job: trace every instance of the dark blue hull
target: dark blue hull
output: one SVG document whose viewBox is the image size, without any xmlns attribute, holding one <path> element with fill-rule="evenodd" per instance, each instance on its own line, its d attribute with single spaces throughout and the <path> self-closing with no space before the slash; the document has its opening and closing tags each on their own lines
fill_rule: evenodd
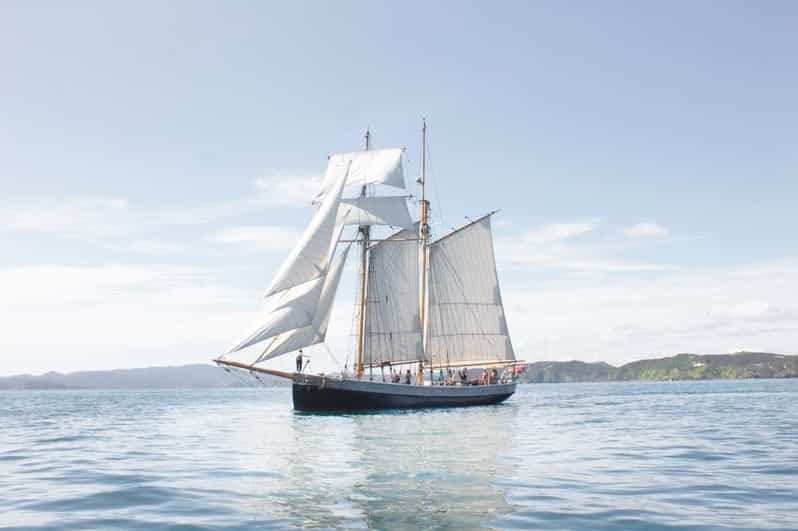
<svg viewBox="0 0 798 531">
<path fill-rule="evenodd" d="M 299 411 L 356 411 L 390 409 L 411 409 L 441 407 L 459 407 L 501 403 L 515 392 L 515 384 L 506 384 L 479 386 L 449 387 L 438 387 L 407 385 L 348 380 L 299 375 L 293 382 L 293 398 L 294 408 Z"/>
</svg>

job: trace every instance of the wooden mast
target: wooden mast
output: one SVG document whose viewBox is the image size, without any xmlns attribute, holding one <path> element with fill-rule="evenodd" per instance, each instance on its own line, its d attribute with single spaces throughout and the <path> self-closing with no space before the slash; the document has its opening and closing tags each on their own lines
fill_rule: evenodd
<svg viewBox="0 0 798 531">
<path fill-rule="evenodd" d="M 426 178 L 425 174 L 426 160 L 426 122 L 424 118 L 422 125 L 421 167 L 420 185 L 421 185 L 420 221 L 421 243 L 421 280 L 420 303 L 420 317 L 422 332 L 424 328 L 425 316 L 426 280 L 427 243 L 428 239 L 428 205 L 425 194 L 425 182 Z"/>
<path fill-rule="evenodd" d="M 361 225 L 360 230 L 362 236 L 361 243 L 361 267 L 360 290 L 359 312 L 358 335 L 358 343 L 356 367 L 355 375 L 357 379 L 361 379 L 363 374 L 364 329 L 365 321 L 366 289 L 367 267 L 367 254 L 369 239 L 369 226 Z M 365 134 L 365 150 L 368 151 L 370 146 L 370 133 L 368 128 Z M 361 197 L 365 197 L 366 193 L 366 184 L 361 188 Z"/>
<path fill-rule="evenodd" d="M 421 276 L 420 299 L 420 322 L 422 333 L 422 350 L 423 346 L 425 317 L 426 297 L 427 242 L 428 238 L 428 205 L 425 194 L 426 168 L 426 120 L 422 119 L 421 171 L 420 180 L 421 191 L 420 216 L 421 258 Z M 419 369 L 418 384 L 423 385 L 422 364 L 420 364 Z M 430 385 L 434 385 L 434 375 L 430 367 Z"/>
</svg>

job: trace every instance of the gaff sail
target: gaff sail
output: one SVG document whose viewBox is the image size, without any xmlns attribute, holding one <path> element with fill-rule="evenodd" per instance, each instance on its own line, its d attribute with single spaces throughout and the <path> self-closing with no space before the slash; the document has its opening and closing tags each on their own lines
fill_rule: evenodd
<svg viewBox="0 0 798 531">
<path fill-rule="evenodd" d="M 494 360 L 510 361 L 516 359 L 507 327 L 497 275 L 491 230 L 490 214 L 429 244 L 429 307 L 427 315 L 426 353 L 434 365 L 444 365 L 471 361 Z"/>
<path fill-rule="evenodd" d="M 418 229 L 400 231 L 384 241 L 372 246 L 369 251 L 367 298 L 365 308 L 364 345 L 364 366 L 375 366 L 388 362 L 404 362 L 424 359 L 419 308 L 419 277 L 418 272 L 419 250 Z"/>
</svg>

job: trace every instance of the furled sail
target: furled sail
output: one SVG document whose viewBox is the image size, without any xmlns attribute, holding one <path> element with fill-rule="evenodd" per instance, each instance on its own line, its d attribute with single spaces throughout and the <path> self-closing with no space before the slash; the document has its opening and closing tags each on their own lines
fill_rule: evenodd
<svg viewBox="0 0 798 531">
<path fill-rule="evenodd" d="M 307 326 L 313 321 L 323 288 L 325 277 L 320 277 L 284 291 L 276 296 L 277 302 L 260 320 L 258 327 L 249 335 L 237 345 L 227 352 L 230 353 L 238 351 L 287 331 Z"/>
<path fill-rule="evenodd" d="M 427 322 L 426 352 L 434 365 L 484 360 L 514 360 L 515 356 L 506 324 L 496 269 L 489 215 L 429 244 L 429 305 Z"/>
<path fill-rule="evenodd" d="M 365 309 L 364 345 L 364 366 L 375 366 L 387 362 L 400 362 L 424 359 L 419 311 L 419 292 L 418 269 L 419 246 L 417 230 L 403 230 L 392 236 L 389 240 L 374 245 L 370 250 L 367 297 Z"/>
<path fill-rule="evenodd" d="M 404 189 L 405 185 L 401 157 L 402 149 L 381 149 L 333 155 L 329 157 L 327 170 L 320 190 L 314 203 L 318 202 L 335 188 L 339 179 L 346 176 L 345 187 L 373 184 L 383 184 Z"/>
<path fill-rule="evenodd" d="M 413 225 L 407 205 L 407 196 L 376 196 L 368 197 L 343 198 L 339 208 L 338 223 L 344 225 L 386 225 L 405 228 Z"/>
<path fill-rule="evenodd" d="M 342 190 L 348 177 L 345 168 L 336 181 L 331 184 L 330 193 L 326 195 L 308 227 L 279 270 L 266 294 L 268 296 L 320 277 L 325 274 L 329 263 L 332 240 L 337 238 L 336 222 Z"/>
<path fill-rule="evenodd" d="M 277 336 L 256 361 L 257 363 L 325 341 L 328 324 L 333 303 L 348 252 L 350 247 L 348 246 L 334 260 L 325 279 L 314 317 L 309 325 L 286 332 Z"/>
</svg>

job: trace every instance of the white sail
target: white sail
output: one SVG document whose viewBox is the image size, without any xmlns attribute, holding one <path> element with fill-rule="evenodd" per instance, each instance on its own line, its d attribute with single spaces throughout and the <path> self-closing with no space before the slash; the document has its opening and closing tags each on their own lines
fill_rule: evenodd
<svg viewBox="0 0 798 531">
<path fill-rule="evenodd" d="M 324 283 L 314 317 L 311 323 L 307 326 L 286 332 L 276 337 L 273 341 L 255 362 L 257 363 L 325 341 L 332 306 L 350 246 L 348 247 L 338 255 L 331 266 Z"/>
<path fill-rule="evenodd" d="M 228 354 L 238 351 L 287 331 L 303 327 L 312 323 L 323 288 L 325 277 L 321 277 L 281 292 L 276 296 L 277 302 L 261 319 L 257 328 L 237 345 L 229 350 Z"/>
<path fill-rule="evenodd" d="M 339 208 L 338 223 L 344 225 L 385 225 L 404 228 L 413 225 L 407 205 L 407 196 L 376 196 L 368 197 L 343 198 Z"/>
<path fill-rule="evenodd" d="M 481 219 L 430 244 L 429 249 L 429 305 L 427 323 L 426 352 L 434 364 L 444 364 L 464 361 L 487 360 L 514 360 L 515 356 L 507 329 L 495 264 L 490 221 L 490 215 Z"/>
<path fill-rule="evenodd" d="M 419 310 L 419 285 L 418 268 L 419 246 L 417 231 L 402 230 L 390 239 L 409 238 L 408 240 L 388 241 L 379 243 L 371 247 L 369 256 L 367 297 L 365 309 L 364 346 L 364 365 L 373 366 L 388 362 L 419 360 L 424 359 Z"/>
<path fill-rule="evenodd" d="M 331 246 L 333 239 L 337 239 L 336 221 L 341 195 L 347 176 L 345 169 L 322 202 L 321 206 L 315 214 L 310 224 L 279 270 L 266 294 L 268 296 L 320 277 L 325 274 L 329 263 Z"/>
<path fill-rule="evenodd" d="M 345 187 L 373 184 L 383 184 L 404 189 L 405 185 L 401 159 L 402 149 L 381 149 L 333 155 L 329 157 L 327 170 L 320 190 L 314 203 L 319 201 L 336 187 L 337 180 L 346 175 Z"/>
</svg>

